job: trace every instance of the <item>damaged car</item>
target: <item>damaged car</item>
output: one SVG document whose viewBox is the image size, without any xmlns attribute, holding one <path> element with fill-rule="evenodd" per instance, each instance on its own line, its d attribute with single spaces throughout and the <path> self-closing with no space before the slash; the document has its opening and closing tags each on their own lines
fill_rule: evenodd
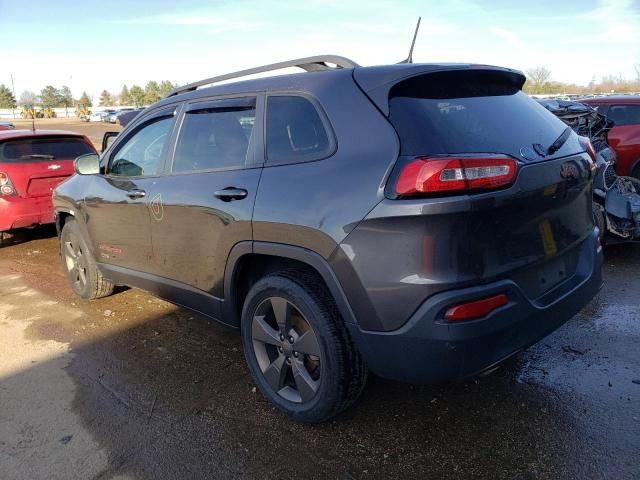
<svg viewBox="0 0 640 480">
<path fill-rule="evenodd" d="M 571 127 L 577 134 L 589 141 L 588 149 L 595 161 L 596 171 L 594 180 L 593 209 L 594 221 L 600 230 L 601 241 L 609 244 L 632 241 L 640 241 L 640 180 L 634 177 L 618 176 L 615 169 L 616 156 L 608 141 L 608 134 L 615 124 L 599 111 L 588 105 L 579 102 L 559 100 L 541 100 L 541 104 Z"/>
</svg>

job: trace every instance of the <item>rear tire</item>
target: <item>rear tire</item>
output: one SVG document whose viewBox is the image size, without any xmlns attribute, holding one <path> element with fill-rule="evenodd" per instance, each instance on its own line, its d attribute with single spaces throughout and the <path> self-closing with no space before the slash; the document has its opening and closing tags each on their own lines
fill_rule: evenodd
<svg viewBox="0 0 640 480">
<path fill-rule="evenodd" d="M 68 281 L 75 294 L 84 299 L 90 300 L 105 297 L 112 294 L 114 287 L 114 283 L 103 277 L 97 267 L 95 260 L 91 254 L 77 222 L 74 218 L 68 218 L 64 225 L 60 237 L 60 244 L 62 264 Z"/>
<path fill-rule="evenodd" d="M 285 414 L 297 421 L 313 423 L 326 421 L 352 405 L 359 398 L 366 383 L 367 369 L 348 333 L 333 299 L 318 276 L 311 273 L 296 270 L 275 273 L 262 278 L 249 291 L 244 304 L 241 329 L 245 357 L 251 374 L 260 391 Z"/>
<path fill-rule="evenodd" d="M 10 235 L 6 232 L 0 232 L 0 248 L 4 247 L 8 245 L 8 240 L 10 237 Z"/>
</svg>

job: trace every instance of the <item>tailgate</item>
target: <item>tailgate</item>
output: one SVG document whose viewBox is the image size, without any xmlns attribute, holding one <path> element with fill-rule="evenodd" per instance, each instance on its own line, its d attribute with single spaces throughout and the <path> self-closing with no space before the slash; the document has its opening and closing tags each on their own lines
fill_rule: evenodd
<svg viewBox="0 0 640 480">
<path fill-rule="evenodd" d="M 577 251 L 573 248 L 590 235 L 594 229 L 591 211 L 592 198 L 590 163 L 586 154 L 579 154 L 549 161 L 524 166 L 520 170 L 517 183 L 508 191 L 484 198 L 480 196 L 472 200 L 472 211 L 464 216 L 467 226 L 461 246 L 465 245 L 471 255 L 476 261 L 475 275 L 486 281 L 507 275 L 518 283 L 530 299 L 536 299 L 577 272 Z"/>
<path fill-rule="evenodd" d="M 60 183 L 73 174 L 73 160 L 64 160 L 60 161 L 44 161 L 13 163 L 0 163 L 0 170 L 8 175 L 12 182 L 19 196 L 23 198 L 30 198 L 46 196 L 50 196 L 54 188 Z"/>
<path fill-rule="evenodd" d="M 31 178 L 28 185 L 26 197 L 31 197 L 50 196 L 57 185 L 70 176 L 68 175 L 64 176 L 56 176 L 41 178 Z"/>
</svg>

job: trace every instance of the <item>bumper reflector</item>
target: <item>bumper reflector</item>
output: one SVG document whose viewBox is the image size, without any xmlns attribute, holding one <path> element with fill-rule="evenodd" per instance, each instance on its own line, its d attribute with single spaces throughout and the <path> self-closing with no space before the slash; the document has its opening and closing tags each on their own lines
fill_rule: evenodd
<svg viewBox="0 0 640 480">
<path fill-rule="evenodd" d="M 471 320 L 481 318 L 487 315 L 494 310 L 507 304 L 509 300 L 506 294 L 501 294 L 494 296 L 458 305 L 448 308 L 444 316 L 445 320 L 453 322 Z"/>
</svg>

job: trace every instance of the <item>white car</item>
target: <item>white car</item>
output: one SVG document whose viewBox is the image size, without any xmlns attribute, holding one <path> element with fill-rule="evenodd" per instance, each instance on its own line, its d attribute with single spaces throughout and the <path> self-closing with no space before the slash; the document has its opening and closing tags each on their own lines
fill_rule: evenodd
<svg viewBox="0 0 640 480">
<path fill-rule="evenodd" d="M 90 122 L 100 122 L 104 121 L 103 118 L 107 116 L 108 112 L 94 112 L 89 115 L 88 120 Z"/>
</svg>

